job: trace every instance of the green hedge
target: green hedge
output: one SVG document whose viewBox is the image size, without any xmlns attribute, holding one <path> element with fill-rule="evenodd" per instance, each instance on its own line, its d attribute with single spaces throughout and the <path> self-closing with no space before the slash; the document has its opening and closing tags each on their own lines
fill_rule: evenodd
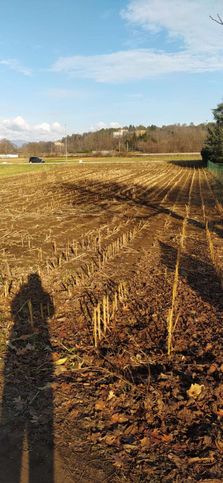
<svg viewBox="0 0 223 483">
<path fill-rule="evenodd" d="M 218 163 L 214 163 L 210 161 L 208 161 L 208 168 L 212 173 L 213 175 L 217 177 L 220 182 L 223 183 L 223 163 L 221 164 Z"/>
</svg>

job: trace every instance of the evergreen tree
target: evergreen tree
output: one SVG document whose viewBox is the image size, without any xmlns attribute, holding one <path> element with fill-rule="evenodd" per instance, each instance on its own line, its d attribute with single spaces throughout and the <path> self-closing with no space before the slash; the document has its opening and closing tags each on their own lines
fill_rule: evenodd
<svg viewBox="0 0 223 483">
<path fill-rule="evenodd" d="M 220 103 L 213 111 L 215 122 L 213 125 L 208 128 L 208 133 L 207 137 L 206 142 L 201 152 L 202 157 L 205 162 L 210 161 L 214 163 L 223 163 L 223 103 Z"/>
</svg>

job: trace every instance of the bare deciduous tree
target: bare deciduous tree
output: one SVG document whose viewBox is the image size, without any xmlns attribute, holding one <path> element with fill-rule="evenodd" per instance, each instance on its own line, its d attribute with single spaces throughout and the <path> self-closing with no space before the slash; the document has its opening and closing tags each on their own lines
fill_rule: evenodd
<svg viewBox="0 0 223 483">
<path fill-rule="evenodd" d="M 211 16 L 210 15 L 211 20 L 212 20 L 221 25 L 223 25 L 223 21 L 222 17 L 218 14 L 217 13 L 217 18 L 215 18 Z"/>
</svg>

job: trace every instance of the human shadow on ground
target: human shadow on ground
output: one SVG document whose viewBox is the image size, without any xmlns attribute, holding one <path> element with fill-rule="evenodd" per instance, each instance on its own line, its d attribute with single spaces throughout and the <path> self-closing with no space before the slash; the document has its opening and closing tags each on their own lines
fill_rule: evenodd
<svg viewBox="0 0 223 483">
<path fill-rule="evenodd" d="M 223 304 L 221 283 L 213 265 L 196 257 L 192 257 L 188 254 L 182 252 L 180 259 L 179 274 L 186 279 L 190 287 L 200 296 L 203 301 L 207 302 L 218 310 L 223 311 Z M 159 243 L 161 254 L 160 259 L 162 264 L 172 271 L 175 271 L 177 256 L 177 249 L 163 242 L 159 241 Z"/>
<path fill-rule="evenodd" d="M 54 446 L 53 423 L 53 398 L 51 386 L 53 367 L 50 349 L 50 342 L 47 321 L 54 314 L 54 308 L 52 300 L 48 293 L 44 291 L 38 274 L 32 272 L 11 303 L 11 313 L 14 323 L 10 335 L 4 363 L 4 387 L 2 400 L 0 434 L 0 483 L 19 483 L 22 475 L 29 475 L 29 483 L 54 483 Z"/>
</svg>

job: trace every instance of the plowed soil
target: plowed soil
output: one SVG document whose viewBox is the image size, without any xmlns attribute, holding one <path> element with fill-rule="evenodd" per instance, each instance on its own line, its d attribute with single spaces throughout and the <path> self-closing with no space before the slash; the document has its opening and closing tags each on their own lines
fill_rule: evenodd
<svg viewBox="0 0 223 483">
<path fill-rule="evenodd" d="M 0 443 L 0 483 L 145 482 L 223 482 L 223 426 L 223 301 L 222 297 L 223 277 L 223 198 L 222 187 L 210 173 L 202 168 L 166 163 L 141 163 L 136 164 L 63 166 L 36 174 L 25 174 L 0 181 L 0 240 L 1 262 L 0 296 L 1 300 L 0 321 L 0 382 L 2 401 Z"/>
</svg>

